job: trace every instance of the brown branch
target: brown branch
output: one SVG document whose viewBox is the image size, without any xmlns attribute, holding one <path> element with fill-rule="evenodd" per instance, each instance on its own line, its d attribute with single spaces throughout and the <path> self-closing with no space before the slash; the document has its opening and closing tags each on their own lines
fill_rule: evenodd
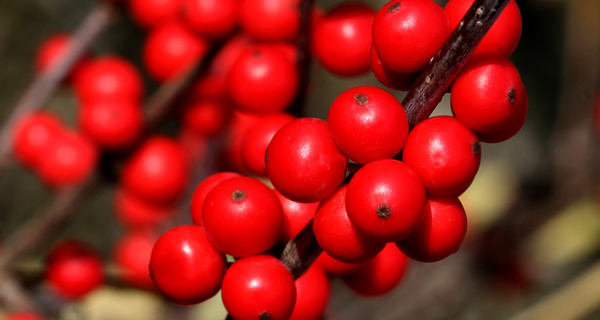
<svg viewBox="0 0 600 320">
<path fill-rule="evenodd" d="M 114 6 L 108 2 L 97 7 L 91 12 L 72 36 L 68 52 L 51 68 L 37 77 L 26 90 L 16 103 L 11 114 L 6 121 L 0 134 L 0 170 L 4 169 L 9 163 L 13 140 L 13 131 L 17 121 L 25 115 L 41 109 L 51 94 L 55 91 L 66 76 L 73 65 L 90 46 L 94 40 L 109 24 L 116 14 Z"/>
<path fill-rule="evenodd" d="M 439 51 L 413 86 L 402 103 L 406 110 L 411 128 L 428 117 L 435 108 L 464 64 L 474 51 L 476 47 L 491 27 L 504 7 L 508 4 L 509 0 L 476 0 L 467 12 L 462 20 Z M 302 275 L 314 260 L 320 254 L 321 250 L 315 238 L 312 228 L 312 222 L 295 238 L 288 242 L 281 257 L 282 261 L 292 272 L 296 276 Z"/>
</svg>

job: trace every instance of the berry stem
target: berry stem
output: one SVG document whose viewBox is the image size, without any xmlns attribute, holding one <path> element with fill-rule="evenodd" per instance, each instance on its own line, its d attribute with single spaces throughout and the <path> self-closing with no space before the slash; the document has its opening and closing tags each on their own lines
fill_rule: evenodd
<svg viewBox="0 0 600 320">
<path fill-rule="evenodd" d="M 37 77 L 26 90 L 16 103 L 11 114 L 6 121 L 0 134 L 0 171 L 8 165 L 12 147 L 14 126 L 23 116 L 41 109 L 50 96 L 59 86 L 68 73 L 72 66 L 78 59 L 90 46 L 98 35 L 105 30 L 117 14 L 116 8 L 110 2 L 107 2 L 97 7 L 91 12 L 74 33 L 72 37 L 71 45 L 67 53 L 51 68 Z"/>
<path fill-rule="evenodd" d="M 402 103 L 407 113 L 410 129 L 429 117 L 448 89 L 454 79 L 507 4 L 510 0 L 475 0 L 457 27 L 451 34 L 440 50 L 415 82 Z"/>
<path fill-rule="evenodd" d="M 440 50 L 417 80 L 402 102 L 408 116 L 410 128 L 429 117 L 448 89 L 456 76 L 507 4 L 510 0 L 475 0 L 457 27 L 451 34 Z M 317 242 L 313 233 L 311 221 L 296 237 L 288 242 L 281 257 L 282 261 L 296 278 L 303 274 L 322 251 Z"/>
</svg>

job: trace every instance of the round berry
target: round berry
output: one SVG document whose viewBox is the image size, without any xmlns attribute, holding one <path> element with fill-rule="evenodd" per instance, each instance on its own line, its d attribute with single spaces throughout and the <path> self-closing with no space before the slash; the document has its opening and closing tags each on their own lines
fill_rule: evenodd
<svg viewBox="0 0 600 320">
<path fill-rule="evenodd" d="M 496 143 L 508 140 L 518 133 L 523 126 L 526 120 L 528 112 L 528 96 L 525 90 L 523 92 L 523 100 L 520 107 L 518 112 L 512 122 L 508 126 L 501 130 L 494 132 L 488 132 L 484 133 L 480 132 L 476 132 L 478 138 L 481 142 L 490 143 Z"/>
<path fill-rule="evenodd" d="M 191 208 L 190 208 L 192 220 L 195 225 L 202 226 L 202 212 L 206 197 L 212 189 L 222 182 L 229 179 L 236 177 L 240 177 L 239 173 L 231 172 L 220 172 L 211 175 L 202 181 L 196 188 L 192 196 L 191 203 Z"/>
<path fill-rule="evenodd" d="M 295 117 L 286 113 L 280 112 L 266 115 L 257 120 L 248 130 L 242 143 L 242 158 L 246 167 L 253 173 L 260 176 L 267 176 L 265 160 L 265 152 L 273 136 L 281 127 L 295 119 Z"/>
<path fill-rule="evenodd" d="M 402 91 L 409 91 L 413 84 L 420 74 L 420 72 L 410 73 L 402 73 L 394 71 L 385 66 L 378 57 L 377 52 L 371 43 L 370 50 L 370 67 L 374 75 L 380 83 L 391 89 Z"/>
<path fill-rule="evenodd" d="M 182 0 L 127 0 L 129 7 L 129 12 L 136 23 L 145 28 L 151 28 L 172 20 L 176 19 L 180 11 L 181 4 Z"/>
<path fill-rule="evenodd" d="M 69 34 L 61 33 L 53 36 L 45 40 L 37 51 L 35 61 L 35 71 L 40 74 L 48 71 L 57 66 L 58 63 L 63 59 L 65 54 L 68 52 L 71 45 L 71 37 Z M 84 56 L 79 58 L 71 67 L 69 72 L 66 76 L 66 81 L 68 82 L 72 80 L 75 76 L 84 66 L 88 59 L 85 54 Z"/>
<path fill-rule="evenodd" d="M 95 100 L 84 103 L 79 110 L 78 120 L 80 129 L 101 147 L 109 149 L 122 149 L 129 146 L 135 142 L 142 133 L 144 124 L 144 114 L 140 104 L 132 100 L 121 100 Z"/>
<path fill-rule="evenodd" d="M 451 89 L 451 104 L 453 113 L 457 119 L 467 127 L 477 132 L 493 132 L 501 130 L 509 126 L 515 121 L 521 107 L 524 88 L 519 73 L 516 68 L 505 56 L 485 54 L 472 57 L 463 68 L 456 78 Z"/>
<path fill-rule="evenodd" d="M 295 65 L 277 50 L 271 47 L 265 46 L 252 46 L 243 51 L 231 69 L 228 80 L 228 91 L 232 99 L 240 109 L 251 112 L 266 113 L 281 111 L 288 107 L 296 95 L 298 84 L 298 78 Z"/>
<path fill-rule="evenodd" d="M 331 134 L 342 151 L 349 159 L 361 164 L 365 164 L 376 160 L 393 157 L 400 152 L 408 135 L 408 120 L 405 112 L 401 104 L 393 95 L 382 89 L 370 86 L 360 86 L 348 90 L 339 95 L 333 102 L 330 108 L 327 120 Z"/>
<path fill-rule="evenodd" d="M 385 242 L 376 241 L 366 236 L 356 227 L 349 220 L 345 205 L 347 192 L 347 185 L 342 185 L 328 197 L 321 201 L 313 220 L 313 228 L 315 237 L 321 248 L 332 257 L 338 260 L 348 263 L 356 263 L 363 262 L 373 257 L 383 249 Z"/>
<path fill-rule="evenodd" d="M 388 243 L 382 251 L 376 256 L 362 265 L 360 269 L 354 273 L 343 278 L 344 282 L 356 293 L 363 296 L 379 296 L 384 295 L 392 291 L 401 281 L 405 275 L 408 262 L 407 257 L 392 243 Z"/>
<path fill-rule="evenodd" d="M 213 136 L 223 131 L 229 123 L 232 115 L 232 107 L 227 99 L 221 99 L 202 99 L 186 104 L 182 117 L 183 123 L 185 127 L 199 134 L 207 136 Z"/>
<path fill-rule="evenodd" d="M 114 248 L 113 257 L 116 266 L 120 268 L 119 278 L 124 283 L 138 287 L 148 289 L 154 289 L 154 284 L 150 275 L 148 267 L 150 260 L 151 254 L 156 238 L 149 232 L 138 231 L 136 232 L 131 232 L 122 237 L 116 244 Z"/>
<path fill-rule="evenodd" d="M 372 39 L 372 33 L 371 29 L 375 15 L 375 11 L 368 5 L 357 3 L 344 3 L 334 8 L 322 17 L 316 25 L 313 36 L 313 42 L 314 52 L 320 63 L 332 73 L 342 76 L 353 76 L 363 74 L 369 70 L 369 49 Z"/>
<path fill-rule="evenodd" d="M 515 0 L 511 0 L 506 6 L 497 19 L 476 48 L 475 53 L 491 53 L 500 54 L 508 58 L 516 48 L 520 39 L 522 28 L 522 21 L 520 11 Z M 451 0 L 447 2 L 444 10 L 448 17 L 450 25 L 452 29 L 456 28 L 471 5 L 473 4 L 474 0 Z"/>
<path fill-rule="evenodd" d="M 442 8 L 432 0 L 392 0 L 382 7 L 376 15 L 373 25 L 373 44 L 382 63 L 387 67 L 397 72 L 406 73 L 413 73 L 425 68 L 429 61 L 439 50 L 449 35 L 451 31 L 448 19 Z"/>
<path fill-rule="evenodd" d="M 23 116 L 15 125 L 14 130 L 14 135 L 13 150 L 14 154 L 21 164 L 32 168 L 37 167 L 39 162 L 45 155 L 42 151 L 54 140 L 56 136 L 61 134 L 63 130 L 63 126 L 59 118 L 47 112 L 42 111 Z"/>
<path fill-rule="evenodd" d="M 238 3 L 236 0 L 182 0 L 181 9 L 183 21 L 190 29 L 199 34 L 206 37 L 216 39 L 223 38 L 233 31 L 237 23 L 238 17 L 237 7 Z"/>
<path fill-rule="evenodd" d="M 173 216 L 177 211 L 174 203 L 152 201 L 125 190 L 121 187 L 116 192 L 113 203 L 114 211 L 118 220 L 124 225 L 129 228 L 141 229 L 142 228 L 155 227 Z"/>
<path fill-rule="evenodd" d="M 425 262 L 433 262 L 441 260 L 456 252 L 459 248 L 465 236 L 467 229 L 467 221 L 466 214 L 462 205 L 458 198 L 454 197 L 447 198 L 428 198 L 425 205 L 423 220 L 417 229 L 410 235 L 406 238 L 396 243 L 402 252 L 414 260 Z"/>
<path fill-rule="evenodd" d="M 256 40 L 263 41 L 294 41 L 298 34 L 300 19 L 300 14 L 299 10 L 300 0 L 241 0 L 239 3 L 239 15 L 240 22 L 243 32 Z"/>
<path fill-rule="evenodd" d="M 79 299 L 99 286 L 104 282 L 103 264 L 99 256 L 93 250 L 82 244 L 73 240 L 62 242 L 51 249 L 46 261 L 46 273 L 45 277 L 48 284 L 57 294 L 68 299 Z"/>
<path fill-rule="evenodd" d="M 172 201 L 180 197 L 183 193 L 187 185 L 189 173 L 187 156 L 185 151 L 181 145 L 176 141 L 166 137 L 160 136 L 156 136 L 148 139 L 144 142 L 136 152 L 125 164 L 122 175 L 123 183 L 127 190 L 149 200 L 167 202 Z"/>
<path fill-rule="evenodd" d="M 151 276 L 156 286 L 167 298 L 176 303 L 186 305 L 200 303 L 212 297 L 219 291 L 226 269 L 226 260 L 224 255 L 215 249 L 206 236 L 202 228 L 198 226 L 180 226 L 169 230 L 157 240 L 152 250 L 149 266 Z"/>
<path fill-rule="evenodd" d="M 300 277 L 295 282 L 297 296 L 295 306 L 292 314 L 289 320 L 318 320 L 322 319 L 328 306 L 330 291 L 331 291 L 329 279 L 324 271 L 317 266 L 313 265 Z"/>
<path fill-rule="evenodd" d="M 414 170 L 420 178 L 429 196 L 457 196 L 463 193 L 469 186 L 473 180 L 478 170 L 481 157 L 481 148 L 480 143 L 475 134 L 459 122 L 456 118 L 448 116 L 440 116 L 427 119 L 419 124 L 410 132 L 404 148 L 402 160 Z"/>
<path fill-rule="evenodd" d="M 242 154 L 243 142 L 248 129 L 260 118 L 258 114 L 249 113 L 237 110 L 234 110 L 233 116 L 227 132 L 227 142 L 226 149 L 227 163 L 232 169 L 240 172 L 244 172 L 248 171 L 244 164 Z"/>
<path fill-rule="evenodd" d="M 342 276 L 350 274 L 355 272 L 359 270 L 364 263 L 348 263 L 340 261 L 332 257 L 328 254 L 323 251 L 315 261 L 314 264 L 319 267 L 323 269 L 326 273 L 332 276 Z"/>
<path fill-rule="evenodd" d="M 391 159 L 384 159 L 369 163 L 357 171 L 349 183 L 346 198 L 346 208 L 350 221 L 359 229 L 370 237 L 383 242 L 399 241 L 407 236 L 416 229 L 422 218 L 423 208 L 425 200 L 425 189 L 417 174 L 407 165 L 399 161 Z"/>
<path fill-rule="evenodd" d="M 210 191 L 206 197 L 202 211 L 202 225 L 206 231 L 207 235 L 216 248 L 225 253 L 237 257 L 244 257 L 259 254 L 266 251 L 276 244 L 279 239 L 283 222 L 283 213 L 281 205 L 273 191 L 263 183 L 255 179 L 247 177 L 235 177 L 221 182 Z"/>
<path fill-rule="evenodd" d="M 274 135 L 267 149 L 266 162 L 268 176 L 276 189 L 289 199 L 300 202 L 316 202 L 325 198 L 335 190 L 345 178 L 347 159 L 339 149 L 330 134 L 326 121 L 314 118 L 301 118 L 292 121 L 284 126 Z"/>
<path fill-rule="evenodd" d="M 316 212 L 319 202 L 307 203 L 302 203 L 291 200 L 283 196 L 276 190 L 274 190 L 282 206 L 284 215 L 283 225 L 280 240 L 281 244 L 285 244 L 291 240 L 299 234 L 313 218 Z"/>
<path fill-rule="evenodd" d="M 135 66 L 130 62 L 122 58 L 114 56 L 108 56 L 88 62 L 75 79 L 75 87 L 79 100 L 84 104 L 90 101 L 103 100 L 127 100 L 139 102 L 143 94 L 143 87 L 142 78 Z"/>
<path fill-rule="evenodd" d="M 174 79 L 190 68 L 201 59 L 205 55 L 209 48 L 209 43 L 205 39 L 195 35 L 178 22 L 172 22 L 157 27 L 150 32 L 143 49 L 143 57 L 144 65 L 150 75 L 157 81 L 166 81 Z"/>
<path fill-rule="evenodd" d="M 252 320 L 259 319 L 282 320 L 288 319 L 292 313 L 296 300 L 296 289 L 293 276 L 279 260 L 271 256 L 265 255 L 259 255 L 241 259 L 235 262 L 227 271 L 223 280 L 222 289 L 222 297 L 225 307 L 233 319 L 240 320 Z"/>
</svg>

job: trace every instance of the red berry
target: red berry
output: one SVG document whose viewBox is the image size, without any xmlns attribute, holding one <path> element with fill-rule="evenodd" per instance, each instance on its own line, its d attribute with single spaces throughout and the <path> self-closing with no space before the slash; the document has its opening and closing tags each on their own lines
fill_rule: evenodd
<svg viewBox="0 0 600 320">
<path fill-rule="evenodd" d="M 149 266 L 151 276 L 156 286 L 167 298 L 176 303 L 186 305 L 200 303 L 212 297 L 219 291 L 226 269 L 226 260 L 224 255 L 215 249 L 206 236 L 201 227 L 188 225 L 172 228 L 162 235 L 156 242 L 152 251 Z"/>
<path fill-rule="evenodd" d="M 226 77 L 229 75 L 232 67 L 235 63 L 240 55 L 247 47 L 251 45 L 251 40 L 246 36 L 242 34 L 237 35 L 232 37 L 224 43 L 220 50 L 215 55 L 210 64 L 209 71 L 211 75 Z"/>
<path fill-rule="evenodd" d="M 425 262 L 433 262 L 441 260 L 456 252 L 459 248 L 465 236 L 467 228 L 467 219 L 466 214 L 462 205 L 458 198 L 454 197 L 448 198 L 428 198 L 425 205 L 423 220 L 417 229 L 409 236 L 401 241 L 396 243 L 399 249 L 409 257 L 415 260 Z"/>
<path fill-rule="evenodd" d="M 239 4 L 240 23 L 244 33 L 256 40 L 265 41 L 294 41 L 298 34 L 300 19 L 300 14 L 299 10 L 300 0 L 241 0 Z"/>
<path fill-rule="evenodd" d="M 147 28 L 151 28 L 172 20 L 176 19 L 180 11 L 181 4 L 182 0 L 128 0 L 130 13 L 134 20 L 141 26 Z"/>
<path fill-rule="evenodd" d="M 209 48 L 209 43 L 205 39 L 195 35 L 178 22 L 172 22 L 159 26 L 151 31 L 146 40 L 143 51 L 143 57 L 144 65 L 150 75 L 157 81 L 166 81 L 174 79 L 190 68 L 196 63 L 203 58 Z"/>
<path fill-rule="evenodd" d="M 39 162 L 45 155 L 42 151 L 54 140 L 56 136 L 61 134 L 63 125 L 58 117 L 43 111 L 38 112 L 23 116 L 15 125 L 14 130 L 14 134 L 13 151 L 18 160 L 24 165 L 32 168 L 37 167 Z"/>
<path fill-rule="evenodd" d="M 223 280 L 222 289 L 222 297 L 225 307 L 233 319 L 240 320 L 254 320 L 259 319 L 282 320 L 288 319 L 292 313 L 296 300 L 296 289 L 294 279 L 286 267 L 276 258 L 266 255 L 259 255 L 241 259 L 235 262 L 227 271 Z"/>
<path fill-rule="evenodd" d="M 476 132 L 478 138 L 481 142 L 490 143 L 496 143 L 508 140 L 518 133 L 523 126 L 525 122 L 528 112 L 528 96 L 525 90 L 523 92 L 523 100 L 518 112 L 512 122 L 508 126 L 503 129 L 499 131 L 486 133 Z"/>
<path fill-rule="evenodd" d="M 35 313 L 23 312 L 21 313 L 14 313 L 7 316 L 4 320 L 43 320 L 45 319 Z"/>
<path fill-rule="evenodd" d="M 195 32 L 205 37 L 218 39 L 226 36 L 233 31 L 237 23 L 238 17 L 237 7 L 238 3 L 236 0 L 182 0 L 181 10 L 183 20 L 187 26 Z"/>
<path fill-rule="evenodd" d="M 57 63 L 61 61 L 69 50 L 71 38 L 69 34 L 61 33 L 53 36 L 45 40 L 40 47 L 37 52 L 35 60 L 35 71 L 40 74 L 57 67 Z M 66 76 L 66 81 L 71 81 L 87 62 L 88 58 L 84 55 L 75 62 Z"/>
<path fill-rule="evenodd" d="M 280 243 L 285 244 L 298 235 L 303 228 L 312 220 L 319 204 L 319 202 L 307 203 L 302 203 L 296 202 L 285 197 L 276 190 L 274 190 L 283 208 L 284 218 Z"/>
<path fill-rule="evenodd" d="M 127 227 L 138 229 L 142 228 L 155 227 L 168 219 L 174 215 L 176 211 L 174 204 L 161 202 L 152 201 L 138 196 L 121 188 L 119 188 L 116 192 L 113 205 L 116 216 L 119 221 Z"/>
<path fill-rule="evenodd" d="M 103 283 L 104 279 L 102 262 L 100 258 L 94 251 L 77 241 L 72 240 L 63 242 L 51 249 L 46 261 L 46 280 L 52 289 L 61 296 L 70 299 L 79 299 L 99 286 Z"/>
<path fill-rule="evenodd" d="M 243 162 L 242 153 L 243 141 L 246 135 L 247 130 L 260 118 L 257 114 L 242 112 L 234 109 L 232 120 L 229 127 L 227 141 L 226 154 L 228 163 L 233 168 L 231 169 L 242 172 L 248 171 Z"/>
<path fill-rule="evenodd" d="M 517 115 L 521 107 L 524 88 L 519 74 L 515 66 L 505 56 L 485 54 L 472 57 L 463 68 L 456 78 L 451 89 L 451 104 L 453 113 L 459 121 L 472 130 L 482 132 L 492 132 L 499 131 L 509 126 L 514 122 L 518 122 Z"/>
<path fill-rule="evenodd" d="M 182 116 L 185 127 L 199 134 L 207 136 L 213 136 L 221 132 L 225 129 L 231 118 L 232 114 L 232 108 L 229 102 L 225 99 L 201 99 L 187 104 Z"/>
<path fill-rule="evenodd" d="M 349 183 L 346 198 L 346 208 L 350 221 L 360 230 L 372 238 L 385 242 L 398 241 L 406 237 L 417 228 L 422 218 L 423 208 L 425 200 L 425 190 L 419 176 L 407 165 L 399 161 L 391 159 L 384 159 L 369 163 L 358 170 Z"/>
<path fill-rule="evenodd" d="M 206 197 L 212 189 L 222 182 L 229 179 L 236 177 L 240 177 L 239 173 L 229 172 L 220 172 L 211 175 L 202 181 L 196 188 L 192 196 L 191 203 L 191 208 L 190 208 L 192 220 L 195 225 L 202 226 L 202 212 Z"/>
<path fill-rule="evenodd" d="M 119 277 L 122 282 L 146 289 L 150 289 L 154 288 L 154 284 L 150 275 L 148 267 L 150 260 L 151 254 L 156 238 L 151 234 L 147 232 L 138 232 L 129 232 L 116 243 L 113 254 L 113 259 L 116 265 L 120 270 Z"/>
<path fill-rule="evenodd" d="M 242 52 L 234 65 L 232 66 L 228 81 L 228 90 L 233 101 L 243 110 L 252 112 L 263 113 L 282 111 L 290 105 L 296 94 L 298 83 L 296 66 L 277 50 L 268 46 L 252 46 Z"/>
<path fill-rule="evenodd" d="M 395 90 L 404 91 L 409 91 L 413 84 L 420 74 L 420 72 L 410 73 L 402 73 L 394 71 L 385 66 L 378 57 L 377 52 L 371 43 L 370 50 L 370 67 L 374 75 L 378 81 L 387 87 Z"/>
<path fill-rule="evenodd" d="M 137 101 L 129 100 L 102 100 L 98 99 L 84 103 L 79 110 L 78 120 L 80 129 L 89 137 L 100 146 L 109 149 L 122 149 L 134 143 L 142 133 L 144 122 L 144 116 L 142 108 Z"/>
<path fill-rule="evenodd" d="M 221 182 L 210 191 L 206 197 L 202 211 L 202 224 L 209 238 L 216 248 L 225 253 L 237 257 L 245 257 L 262 253 L 266 251 L 276 244 L 279 239 L 283 222 L 283 213 L 281 205 L 273 191 L 263 183 L 255 179 L 247 177 L 235 177 Z"/>
<path fill-rule="evenodd" d="M 421 179 L 428 195 L 437 196 L 457 196 L 463 193 L 469 186 L 473 180 L 478 170 L 481 156 L 481 147 L 476 135 L 463 125 L 455 117 L 443 116 L 426 119 L 416 126 L 409 134 L 403 153 L 403 161 L 413 169 Z"/>
<path fill-rule="evenodd" d="M 167 202 L 172 201 L 180 197 L 183 193 L 187 185 L 189 173 L 187 156 L 185 151 L 181 145 L 176 141 L 166 137 L 156 136 L 146 140 L 131 158 L 125 164 L 122 175 L 123 183 L 127 190 L 149 200 Z"/>
<path fill-rule="evenodd" d="M 329 109 L 328 119 L 329 129 L 335 141 L 342 151 L 349 159 L 361 164 L 365 164 L 380 159 L 391 158 L 400 152 L 408 135 L 408 119 L 402 106 L 396 98 L 385 90 L 376 87 L 366 86 L 360 86 L 345 91 L 336 98 Z"/>
<path fill-rule="evenodd" d="M 388 243 L 384 249 L 376 256 L 366 263 L 362 265 L 361 269 L 354 273 L 343 278 L 344 282 L 355 292 L 363 296 L 380 296 L 391 292 L 401 281 L 405 275 L 408 262 L 407 257 L 392 243 Z"/>
<path fill-rule="evenodd" d="M 295 306 L 292 314 L 289 320 L 318 320 L 322 319 L 328 306 L 330 291 L 331 291 L 330 286 L 329 279 L 323 270 L 317 266 L 312 265 L 300 278 L 298 278 L 295 282 L 297 296 Z"/>
<path fill-rule="evenodd" d="M 330 10 L 319 22 L 314 29 L 313 40 L 314 51 L 317 58 L 323 66 L 333 73 L 342 76 L 353 76 L 363 74 L 369 70 L 369 48 L 372 38 L 372 33 L 371 29 L 375 15 L 375 11 L 368 5 L 357 3 L 343 3 Z"/>
<path fill-rule="evenodd" d="M 494 23 L 490 30 L 486 34 L 477 47 L 474 53 L 481 53 L 485 52 L 490 53 L 500 54 L 508 58 L 516 48 L 520 39 L 522 28 L 522 21 L 520 11 L 515 1 L 511 0 Z M 444 10 L 448 17 L 451 28 L 455 29 L 471 5 L 473 4 L 474 0 L 451 0 L 447 2 Z"/>
<path fill-rule="evenodd" d="M 53 187 L 58 188 L 76 185 L 83 182 L 92 172 L 95 168 L 98 157 L 98 152 L 92 142 L 87 139 L 79 133 L 68 131 L 63 131 L 55 136 L 51 143 L 46 146 L 42 151 L 44 155 L 40 160 L 36 168 L 36 172 L 44 183 Z"/>
<path fill-rule="evenodd" d="M 347 190 L 347 185 L 342 185 L 327 198 L 321 201 L 313 220 L 313 228 L 316 239 L 322 249 L 332 257 L 338 260 L 349 263 L 356 263 L 363 262 L 373 257 L 383 249 L 385 242 L 376 241 L 368 237 L 350 222 L 345 206 Z"/>
<path fill-rule="evenodd" d="M 315 261 L 314 264 L 321 268 L 328 274 L 332 276 L 341 276 L 350 274 L 355 272 L 359 270 L 364 263 L 348 263 L 340 261 L 332 257 L 323 251 Z"/>
<path fill-rule="evenodd" d="M 300 202 L 316 202 L 325 198 L 334 191 L 345 178 L 347 159 L 338 148 L 330 134 L 326 121 L 314 118 L 301 118 L 292 121 L 280 129 L 273 137 L 267 149 L 266 163 L 268 176 L 276 189 L 287 198 Z"/>
<path fill-rule="evenodd" d="M 246 167 L 253 173 L 260 176 L 267 176 L 265 160 L 265 152 L 273 136 L 282 127 L 296 118 L 290 114 L 278 112 L 278 113 L 269 114 L 259 119 L 249 128 L 242 143 L 242 158 Z"/>
<path fill-rule="evenodd" d="M 108 56 L 88 62 L 75 79 L 75 88 L 80 102 L 85 103 L 98 100 L 127 100 L 136 102 L 140 101 L 143 94 L 143 85 L 141 76 L 135 66 L 130 62 L 122 58 L 114 56 Z"/>
<path fill-rule="evenodd" d="M 395 71 L 403 73 L 413 73 L 425 68 L 429 61 L 439 50 L 447 38 L 451 31 L 448 19 L 442 8 L 432 0 L 391 0 L 378 11 L 373 24 L 373 44 L 382 63 L 387 67 Z"/>
</svg>

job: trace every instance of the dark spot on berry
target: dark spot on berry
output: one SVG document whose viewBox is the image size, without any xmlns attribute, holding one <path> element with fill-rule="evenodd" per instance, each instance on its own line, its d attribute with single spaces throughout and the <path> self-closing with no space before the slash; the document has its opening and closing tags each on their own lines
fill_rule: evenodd
<svg viewBox="0 0 600 320">
<path fill-rule="evenodd" d="M 378 206 L 376 210 L 378 217 L 384 219 L 388 219 L 391 217 L 392 213 L 392 212 L 389 206 L 385 204 L 382 204 Z"/>
<path fill-rule="evenodd" d="M 397 2 L 395 2 L 395 3 L 388 7 L 387 11 L 388 13 L 392 13 L 396 11 L 401 7 L 401 3 Z"/>
<path fill-rule="evenodd" d="M 266 165 L 268 154 L 268 148 L 265 149 L 264 160 L 264 161 Z"/>
<path fill-rule="evenodd" d="M 474 141 L 472 145 L 472 150 L 474 154 L 474 155 L 478 156 L 481 151 L 481 146 L 479 141 Z"/>
<path fill-rule="evenodd" d="M 511 87 L 508 92 L 508 100 L 511 104 L 514 103 L 515 103 L 516 95 L 516 89 L 513 87 Z"/>
<path fill-rule="evenodd" d="M 259 314 L 259 320 L 271 320 L 271 317 L 269 313 L 265 311 Z"/>
<path fill-rule="evenodd" d="M 354 96 L 354 98 L 355 102 L 359 105 L 361 106 L 365 106 L 369 101 L 369 98 L 365 94 L 359 93 Z"/>
<path fill-rule="evenodd" d="M 253 50 L 252 53 L 252 57 L 260 57 L 262 55 L 261 51 L 257 50 Z"/>
<path fill-rule="evenodd" d="M 240 190 L 235 190 L 232 194 L 231 196 L 233 201 L 235 202 L 239 202 L 245 199 L 246 195 L 246 194 L 244 191 Z"/>
</svg>

